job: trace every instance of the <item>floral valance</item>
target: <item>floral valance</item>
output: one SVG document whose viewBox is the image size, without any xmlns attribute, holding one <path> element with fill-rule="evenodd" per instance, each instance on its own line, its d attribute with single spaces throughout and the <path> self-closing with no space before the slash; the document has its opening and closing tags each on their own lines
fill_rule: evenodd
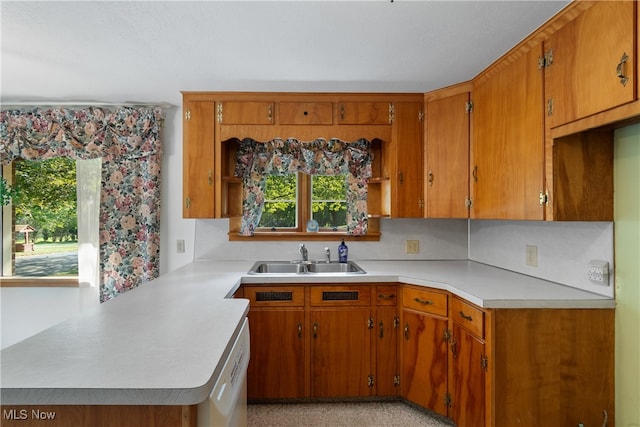
<svg viewBox="0 0 640 427">
<path fill-rule="evenodd" d="M 365 139 L 348 142 L 337 139 L 318 139 L 308 142 L 304 142 L 294 139 L 276 139 L 266 142 L 258 142 L 252 139 L 247 138 L 239 142 L 235 175 L 243 178 L 243 214 L 240 234 L 247 236 L 253 235 L 260 220 L 264 204 L 265 183 L 267 175 L 282 175 L 300 172 L 312 175 L 346 175 L 347 234 L 367 234 L 367 186 L 371 173 L 372 154 L 370 148 L 370 142 Z"/>
<path fill-rule="evenodd" d="M 32 159 L 44 159 L 61 156 L 82 159 L 102 157 L 107 162 L 116 158 L 132 158 L 143 157 L 153 154 L 161 154 L 160 129 L 163 121 L 161 110 L 156 108 L 144 108 L 122 107 L 113 108 L 95 107 L 87 107 L 82 109 L 62 108 L 39 108 L 6 110 L 0 111 L 0 163 L 7 164 L 17 158 Z"/>
</svg>

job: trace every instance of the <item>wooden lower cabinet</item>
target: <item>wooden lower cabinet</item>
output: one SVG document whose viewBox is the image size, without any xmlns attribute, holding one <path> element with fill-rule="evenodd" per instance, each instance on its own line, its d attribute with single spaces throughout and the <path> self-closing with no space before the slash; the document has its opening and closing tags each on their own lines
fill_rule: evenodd
<svg viewBox="0 0 640 427">
<path fill-rule="evenodd" d="M 250 300 L 249 322 L 251 355 L 247 373 L 247 396 L 249 400 L 299 398 L 304 397 L 305 363 L 305 339 L 306 333 L 304 303 L 305 287 L 295 285 L 293 286 L 248 286 L 243 289 L 244 297 Z"/>
</svg>

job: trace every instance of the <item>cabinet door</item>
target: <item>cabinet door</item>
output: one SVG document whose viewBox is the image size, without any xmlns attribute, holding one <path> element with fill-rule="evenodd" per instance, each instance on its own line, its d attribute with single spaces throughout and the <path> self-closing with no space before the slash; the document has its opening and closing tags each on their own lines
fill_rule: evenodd
<svg viewBox="0 0 640 427">
<path fill-rule="evenodd" d="M 469 211 L 465 202 L 469 194 L 469 113 L 466 107 L 470 99 L 469 93 L 462 93 L 426 103 L 426 184 L 426 218 L 467 218 Z"/>
<path fill-rule="evenodd" d="M 450 390 L 451 405 L 450 417 L 456 425 L 468 427 L 485 427 L 485 368 L 483 363 L 485 355 L 485 344 L 458 324 L 453 321 L 450 358 L 451 367 Z"/>
<path fill-rule="evenodd" d="M 422 218 L 424 205 L 423 194 L 423 123 L 422 118 L 423 104 L 415 102 L 401 102 L 394 104 L 394 117 L 392 129 L 392 143 L 388 154 L 391 160 L 392 168 L 391 182 L 392 186 L 391 193 L 391 216 L 397 218 Z"/>
<path fill-rule="evenodd" d="M 372 388 L 369 383 L 369 378 L 372 374 L 371 365 L 371 331 L 368 327 L 370 312 L 369 307 L 355 307 L 351 308 L 322 309 L 312 310 L 310 314 L 311 340 L 311 395 L 316 398 L 356 397 L 371 396 Z"/>
<path fill-rule="evenodd" d="M 251 334 L 250 333 L 251 356 L 247 374 L 247 399 L 298 398 L 304 397 L 304 354 L 304 309 L 280 309 L 264 309 L 250 310 L 248 315 Z"/>
<path fill-rule="evenodd" d="M 544 211 L 540 203 L 540 194 L 543 190 L 544 158 L 543 87 L 542 73 L 538 68 L 538 59 L 542 52 L 542 46 L 538 44 L 516 58 L 510 57 L 497 66 L 490 75 L 481 77 L 474 82 L 472 122 L 473 121 L 471 194 L 472 198 L 471 219 L 543 220 Z"/>
<path fill-rule="evenodd" d="M 215 121 L 213 101 L 198 102 L 194 101 L 187 101 L 184 105 L 183 150 L 183 218 L 214 218 L 214 133 Z"/>
<path fill-rule="evenodd" d="M 309 125 L 329 125 L 333 124 L 333 104 L 330 102 L 280 102 L 278 105 L 279 110 L 278 117 L 278 124 Z"/>
<path fill-rule="evenodd" d="M 402 369 L 401 382 L 403 398 L 445 416 L 447 415 L 447 406 L 445 400 L 447 389 L 447 343 L 445 339 L 445 332 L 447 328 L 447 319 L 407 310 L 403 310 L 402 317 L 403 332 L 402 343 Z"/>
<path fill-rule="evenodd" d="M 390 112 L 390 104 L 387 102 L 339 102 L 337 105 L 337 124 L 365 125 L 388 125 L 391 123 Z"/>
<path fill-rule="evenodd" d="M 396 379 L 399 373 L 397 368 L 398 366 L 397 356 L 398 344 L 398 326 L 397 309 L 394 307 L 387 307 L 383 308 L 379 307 L 376 311 L 375 324 L 375 359 L 376 366 L 375 387 L 377 396 L 396 396 L 398 393 L 398 385 Z"/>
<path fill-rule="evenodd" d="M 217 107 L 216 114 L 218 122 L 222 124 L 247 124 L 264 125 L 273 124 L 274 103 L 266 101 L 226 101 L 224 102 L 218 102 Z"/>
<path fill-rule="evenodd" d="M 598 2 L 553 34 L 545 44 L 546 58 L 552 57 L 552 63 L 545 66 L 545 89 L 548 106 L 547 119 L 550 128 L 633 101 L 636 95 L 636 62 L 634 44 L 634 24 L 637 2 L 625 1 L 605 1 Z"/>
</svg>

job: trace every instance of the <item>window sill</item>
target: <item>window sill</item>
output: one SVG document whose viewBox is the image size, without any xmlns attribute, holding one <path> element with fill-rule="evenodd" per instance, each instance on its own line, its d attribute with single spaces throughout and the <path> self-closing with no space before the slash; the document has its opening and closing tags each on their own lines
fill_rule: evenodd
<svg viewBox="0 0 640 427">
<path fill-rule="evenodd" d="M 228 233 L 229 241 L 312 241 L 376 241 L 380 240 L 381 233 L 369 233 L 365 235 L 348 235 L 343 233 L 327 232 L 257 232 L 252 236 L 244 236 L 240 235 L 235 232 Z"/>
<path fill-rule="evenodd" d="M 49 288 L 54 287 L 79 287 L 79 282 L 78 278 L 74 276 L 54 277 L 0 277 L 0 287 L 45 287 Z"/>
</svg>

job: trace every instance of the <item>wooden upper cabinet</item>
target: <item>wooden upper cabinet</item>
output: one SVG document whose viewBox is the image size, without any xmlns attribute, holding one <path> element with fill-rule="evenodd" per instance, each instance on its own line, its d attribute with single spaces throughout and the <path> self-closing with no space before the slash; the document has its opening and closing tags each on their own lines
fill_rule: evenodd
<svg viewBox="0 0 640 427">
<path fill-rule="evenodd" d="M 368 124 L 373 125 L 389 125 L 391 121 L 390 103 L 386 102 L 337 102 L 337 124 L 365 125 Z"/>
<path fill-rule="evenodd" d="M 543 220 L 544 210 L 540 203 L 540 196 L 544 188 L 544 147 L 543 80 L 542 71 L 538 69 L 538 59 L 542 54 L 542 46 L 539 42 L 526 52 L 518 51 L 495 65 L 474 80 L 472 121 L 473 128 L 470 189 L 472 201 L 470 217 L 477 219 Z"/>
<path fill-rule="evenodd" d="M 217 103 L 216 115 L 218 123 L 231 125 L 236 124 L 259 125 L 266 125 L 274 123 L 274 103 L 265 101 L 226 101 Z"/>
<path fill-rule="evenodd" d="M 637 2 L 627 1 L 599 1 L 551 35 L 544 45 L 545 57 L 545 95 L 547 106 L 547 125 L 552 128 L 632 101 L 636 98 L 636 67 L 637 63 L 634 42 L 635 33 L 634 26 Z"/>
<path fill-rule="evenodd" d="M 214 142 L 215 118 L 213 101 L 188 101 L 184 103 L 183 152 L 183 218 L 214 218 Z"/>
<path fill-rule="evenodd" d="M 426 218 L 468 218 L 469 212 L 466 201 L 469 195 L 469 130 L 470 114 L 467 108 L 470 98 L 469 91 L 426 102 L 425 113 L 425 145 L 426 155 L 425 180 Z"/>
<path fill-rule="evenodd" d="M 292 124 L 297 125 L 329 125 L 333 124 L 333 104 L 330 102 L 280 102 L 278 105 L 279 110 L 278 115 L 278 123 L 286 125 Z"/>
<path fill-rule="evenodd" d="M 388 151 L 387 157 L 391 165 L 391 217 L 400 218 L 423 218 L 424 205 L 423 182 L 423 103 L 417 102 L 399 102 L 393 104 L 394 112 L 392 131 L 392 145 Z"/>
</svg>

